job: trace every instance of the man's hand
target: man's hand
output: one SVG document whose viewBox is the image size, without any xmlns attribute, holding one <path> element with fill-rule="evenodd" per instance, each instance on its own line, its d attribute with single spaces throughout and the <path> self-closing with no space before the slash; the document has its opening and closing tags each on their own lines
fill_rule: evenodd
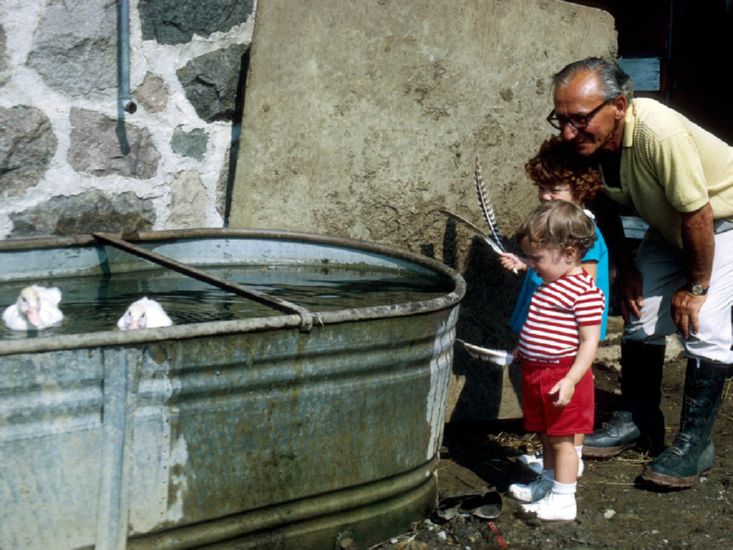
<svg viewBox="0 0 733 550">
<path fill-rule="evenodd" d="M 684 287 L 676 291 L 673 295 L 671 308 L 674 323 L 681 332 L 684 338 L 687 339 L 691 333 L 694 334 L 699 330 L 699 312 L 706 299 L 706 296 L 696 296 L 687 291 Z"/>
<path fill-rule="evenodd" d="M 628 265 L 618 271 L 618 285 L 620 297 L 620 302 L 619 304 L 624 322 L 628 324 L 631 313 L 639 319 L 641 316 L 641 308 L 644 302 L 643 295 L 643 279 L 641 274 L 631 262 Z"/>
<path fill-rule="evenodd" d="M 696 211 L 680 215 L 683 250 L 687 265 L 687 278 L 689 283 L 695 283 L 708 286 L 710 282 L 715 251 L 714 230 L 714 220 L 712 208 L 709 203 Z M 707 297 L 692 295 L 683 288 L 676 291 L 672 296 L 671 311 L 673 320 L 686 340 L 689 336 L 691 330 L 693 334 L 699 330 L 699 312 Z"/>
</svg>

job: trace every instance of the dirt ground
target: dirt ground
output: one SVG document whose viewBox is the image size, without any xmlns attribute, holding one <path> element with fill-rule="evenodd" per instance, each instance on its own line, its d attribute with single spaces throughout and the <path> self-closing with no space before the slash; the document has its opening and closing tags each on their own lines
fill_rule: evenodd
<svg viewBox="0 0 733 550">
<path fill-rule="evenodd" d="M 630 450 L 615 458 L 603 461 L 585 460 L 585 472 L 578 485 L 578 517 L 574 523 L 557 524 L 519 518 L 519 504 L 506 494 L 508 484 L 533 478 L 515 457 L 531 448 L 536 441 L 533 435 L 521 432 L 521 421 L 504 421 L 489 425 L 450 425 L 446 428 L 438 472 L 439 498 L 497 490 L 502 497 L 502 510 L 491 526 L 489 520 L 461 514 L 446 522 L 435 516 L 414 525 L 410 532 L 400 534 L 372 548 L 382 550 L 402 550 L 526 548 L 574 549 L 579 548 L 701 548 L 712 549 L 733 547 L 733 457 L 727 450 L 733 448 L 733 399 L 729 379 L 714 429 L 716 465 L 693 489 L 660 493 L 641 485 L 636 479 L 649 457 Z M 677 431 L 686 360 L 678 355 L 666 364 L 663 386 L 663 408 L 667 421 L 667 444 L 671 443 Z M 595 363 L 597 406 L 596 424 L 607 419 L 618 400 L 618 363 L 600 358 Z M 618 346 L 618 341 L 610 340 L 605 347 Z"/>
</svg>

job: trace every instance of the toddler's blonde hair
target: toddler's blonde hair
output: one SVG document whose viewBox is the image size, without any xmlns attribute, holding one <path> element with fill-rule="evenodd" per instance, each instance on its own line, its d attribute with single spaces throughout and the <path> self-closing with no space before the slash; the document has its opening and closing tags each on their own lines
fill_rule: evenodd
<svg viewBox="0 0 733 550">
<path fill-rule="evenodd" d="M 521 225 L 516 234 L 517 240 L 520 244 L 525 241 L 546 248 L 552 248 L 563 249 L 567 247 L 577 248 L 581 256 L 593 245 L 596 239 L 596 232 L 594 223 L 580 207 L 570 202 L 558 200 L 543 203 L 532 212 Z"/>
</svg>

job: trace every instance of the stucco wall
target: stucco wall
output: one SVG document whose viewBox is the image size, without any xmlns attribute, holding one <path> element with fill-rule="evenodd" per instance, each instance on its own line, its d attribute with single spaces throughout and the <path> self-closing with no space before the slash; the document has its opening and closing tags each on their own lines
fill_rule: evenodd
<svg viewBox="0 0 733 550">
<path fill-rule="evenodd" d="M 323 232 L 393 244 L 416 251 L 434 248 L 438 257 L 445 224 L 437 209 L 444 207 L 478 221 L 472 181 L 473 160 L 477 154 L 484 165 L 485 178 L 496 200 L 500 220 L 511 230 L 531 205 L 522 164 L 552 130 L 544 119 L 550 109 L 549 76 L 567 62 L 589 54 L 606 55 L 615 51 L 616 36 L 612 17 L 605 12 L 555 0 L 367 0 L 359 2 L 266 0 L 259 7 L 246 100 L 239 169 L 236 179 L 232 223 L 239 226 L 274 227 Z"/>
<path fill-rule="evenodd" d="M 318 232 L 371 240 L 434 256 L 464 273 L 469 286 L 458 327 L 459 336 L 479 344 L 507 347 L 513 344 L 506 322 L 514 303 L 519 277 L 502 270 L 489 250 L 437 211 L 444 207 L 482 226 L 472 177 L 475 157 L 479 157 L 500 224 L 509 235 L 537 202 L 522 166 L 552 130 L 544 119 L 551 108 L 550 75 L 570 61 L 589 55 L 614 55 L 616 46 L 615 22 L 606 12 L 556 0 L 366 0 L 358 2 L 266 0 L 258 6 L 232 210 L 232 225 Z M 515 391 L 506 391 L 509 381 L 506 371 L 473 361 L 459 349 L 456 354 L 450 408 L 451 419 L 479 419 L 520 415 Z"/>
</svg>

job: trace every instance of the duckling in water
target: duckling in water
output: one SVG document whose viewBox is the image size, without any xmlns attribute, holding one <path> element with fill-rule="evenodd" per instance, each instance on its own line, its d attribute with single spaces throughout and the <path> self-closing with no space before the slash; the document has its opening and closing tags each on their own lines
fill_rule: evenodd
<svg viewBox="0 0 733 550">
<path fill-rule="evenodd" d="M 8 307 L 3 312 L 2 319 L 11 330 L 41 330 L 61 322 L 64 316 L 58 306 L 62 296 L 60 289 L 53 287 L 46 288 L 36 285 L 32 285 L 22 289 L 15 304 Z"/>
<path fill-rule="evenodd" d="M 166 327 L 172 325 L 173 323 L 160 304 L 154 300 L 143 297 L 130 305 L 123 316 L 117 321 L 117 327 L 122 330 L 131 330 L 143 328 L 151 328 Z"/>
</svg>

